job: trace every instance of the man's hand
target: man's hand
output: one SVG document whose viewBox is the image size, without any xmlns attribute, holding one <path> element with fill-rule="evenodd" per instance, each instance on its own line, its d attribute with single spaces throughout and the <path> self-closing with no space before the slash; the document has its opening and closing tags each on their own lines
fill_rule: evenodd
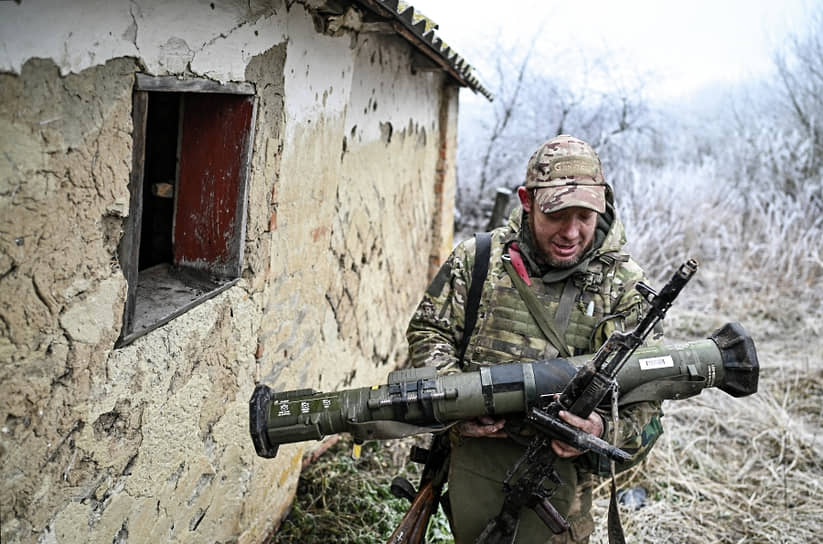
<svg viewBox="0 0 823 544">
<path fill-rule="evenodd" d="M 593 411 L 586 420 L 568 412 L 560 410 L 558 416 L 567 423 L 597 437 L 601 437 L 604 429 L 603 421 L 600 415 Z M 553 439 L 551 446 L 554 452 L 558 457 L 565 458 L 571 458 L 582 454 L 583 452 L 564 443 Z"/>
<path fill-rule="evenodd" d="M 499 438 L 503 438 L 507 437 L 507 433 L 501 430 L 505 424 L 505 419 L 496 420 L 490 416 L 484 415 L 472 420 L 466 420 L 462 421 L 457 425 L 459 433 L 463 436 L 470 437 Z"/>
</svg>

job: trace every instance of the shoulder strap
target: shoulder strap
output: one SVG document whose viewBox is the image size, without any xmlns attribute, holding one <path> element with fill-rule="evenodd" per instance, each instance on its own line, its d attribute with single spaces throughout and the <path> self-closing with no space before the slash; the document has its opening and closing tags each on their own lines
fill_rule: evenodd
<svg viewBox="0 0 823 544">
<path fill-rule="evenodd" d="M 465 308 L 465 323 L 463 336 L 458 355 L 458 360 L 461 367 L 463 366 L 464 357 L 477 320 L 478 311 L 483 285 L 488 274 L 491 244 L 491 233 L 485 232 L 475 234 L 476 245 L 474 265 L 472 269 L 471 283 Z"/>
</svg>

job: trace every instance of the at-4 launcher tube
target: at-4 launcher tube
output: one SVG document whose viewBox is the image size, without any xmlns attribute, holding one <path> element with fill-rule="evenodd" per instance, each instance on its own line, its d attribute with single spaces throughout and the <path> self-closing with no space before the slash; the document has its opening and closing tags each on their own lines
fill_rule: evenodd
<svg viewBox="0 0 823 544">
<path fill-rule="evenodd" d="M 274 457 L 280 444 L 320 439 L 328 434 L 351 433 L 356 440 L 389 439 L 437 430 L 453 422 L 485 415 L 504 416 L 511 414 L 525 415 L 531 407 L 544 403 L 552 395 L 562 390 L 580 366 L 589 361 L 586 355 L 569 359 L 504 364 L 484 367 L 479 371 L 437 377 L 433 368 L 409 369 L 391 372 L 385 385 L 324 393 L 306 389 L 278 393 L 264 385 L 257 385 L 250 401 L 250 431 L 258 456 Z M 682 399 L 695 395 L 705 388 L 717 387 L 738 398 L 757 391 L 759 366 L 753 341 L 739 324 L 731 323 L 716 331 L 709 339 L 681 344 L 637 349 L 622 367 L 616 378 L 619 387 L 621 404 L 650 400 Z"/>
</svg>

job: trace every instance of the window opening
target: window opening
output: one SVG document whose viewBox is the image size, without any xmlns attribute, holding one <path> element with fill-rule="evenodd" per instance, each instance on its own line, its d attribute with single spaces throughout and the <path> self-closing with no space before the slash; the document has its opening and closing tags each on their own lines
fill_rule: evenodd
<svg viewBox="0 0 823 544">
<path fill-rule="evenodd" d="M 126 345 L 138 337 L 164 324 L 236 283 L 241 273 L 246 209 L 248 167 L 250 160 L 255 107 L 251 85 L 222 85 L 209 81 L 149 77 L 139 74 L 134 97 L 134 153 L 130 192 L 131 196 L 130 213 L 119 251 L 121 265 L 128 282 L 128 291 L 119 346 Z"/>
<path fill-rule="evenodd" d="M 175 206 L 174 193 L 177 165 L 178 127 L 181 93 L 159 93 L 149 93 L 146 126 L 144 179 L 142 195 L 143 201 L 142 221 L 138 270 L 143 270 L 159 264 L 172 262 L 173 257 L 172 242 L 172 231 Z"/>
</svg>

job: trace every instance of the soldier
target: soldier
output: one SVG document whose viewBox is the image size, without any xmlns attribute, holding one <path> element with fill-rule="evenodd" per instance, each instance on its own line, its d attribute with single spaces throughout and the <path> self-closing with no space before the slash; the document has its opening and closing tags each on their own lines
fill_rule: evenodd
<svg viewBox="0 0 823 544">
<path fill-rule="evenodd" d="M 407 333 L 413 366 L 436 366 L 440 373 L 475 371 L 486 365 L 593 353 L 614 330 L 633 327 L 638 321 L 644 300 L 633 286 L 645 277 L 642 270 L 623 250 L 624 230 L 616 215 L 612 191 L 603 178 L 599 157 L 589 144 L 566 134 L 544 142 L 529 159 L 525 182 L 517 191 L 521 206 L 512 213 L 507 225 L 492 231 L 488 268 L 476 308 L 477 321 L 472 330 L 464 330 L 477 242 L 476 238 L 459 243 L 429 286 L 410 323 Z M 451 527 L 457 544 L 474 542 L 491 518 L 498 514 L 503 501 L 503 478 L 525 449 L 515 422 L 485 418 L 462 422 L 452 429 L 448 489 Z M 516 543 L 586 543 L 595 526 L 590 512 L 594 474 L 608 474 L 608 461 L 556 441 L 551 444 L 559 459 L 555 466 L 564 483 L 554 490 L 551 502 L 572 527 L 565 533 L 554 536 L 532 510 L 522 512 Z M 641 461 L 662 431 L 660 403 L 638 403 L 620 411 L 618 446 L 634 455 L 619 471 Z M 602 438 L 612 439 L 607 414 L 595 412 L 585 420 L 563 412 L 559 415 L 570 424 Z"/>
</svg>

